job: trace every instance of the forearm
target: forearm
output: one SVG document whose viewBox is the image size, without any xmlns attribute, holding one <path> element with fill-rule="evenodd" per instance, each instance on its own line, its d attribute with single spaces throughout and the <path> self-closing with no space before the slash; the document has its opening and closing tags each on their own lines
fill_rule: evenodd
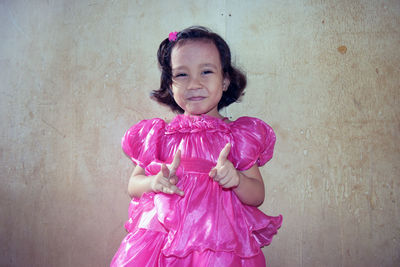
<svg viewBox="0 0 400 267">
<path fill-rule="evenodd" d="M 238 170 L 239 180 L 239 185 L 233 189 L 233 190 L 240 200 L 245 204 L 252 206 L 260 206 L 263 202 L 265 197 L 265 193 L 264 184 L 262 179 L 252 178 L 239 171 Z"/>
<path fill-rule="evenodd" d="M 152 191 L 151 182 L 151 177 L 150 177 L 143 175 L 133 175 L 133 173 L 129 180 L 128 187 L 128 193 L 131 198 L 136 197 L 136 198 L 140 198 L 141 197 L 143 193 Z"/>
</svg>

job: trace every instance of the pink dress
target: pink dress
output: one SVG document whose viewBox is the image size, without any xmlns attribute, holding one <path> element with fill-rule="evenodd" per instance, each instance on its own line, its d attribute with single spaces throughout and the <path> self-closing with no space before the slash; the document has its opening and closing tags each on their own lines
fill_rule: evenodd
<svg viewBox="0 0 400 267">
<path fill-rule="evenodd" d="M 264 256 L 260 248 L 269 244 L 282 223 L 282 216 L 272 217 L 266 215 L 257 208 L 243 204 L 232 190 L 224 189 L 208 176 L 209 171 L 215 166 L 220 152 L 228 141 L 232 146 L 228 158 L 239 171 L 247 170 L 255 164 L 262 166 L 272 158 L 275 141 L 275 135 L 271 127 L 261 120 L 250 117 L 242 117 L 230 123 L 226 123 L 220 119 L 205 115 L 199 116 L 178 115 L 168 124 L 162 119 L 143 120 L 129 129 L 122 140 L 122 148 L 135 164 L 145 169 L 146 175 L 156 175 L 159 171 L 162 163 L 170 164 L 177 149 L 181 150 L 181 163 L 177 173 L 179 180 L 177 186 L 186 193 L 183 197 L 161 193 L 144 193 L 141 198 L 132 198 L 129 209 L 129 220 L 124 224 L 128 233 L 122 242 L 110 265 L 113 266 L 265 266 Z"/>
</svg>

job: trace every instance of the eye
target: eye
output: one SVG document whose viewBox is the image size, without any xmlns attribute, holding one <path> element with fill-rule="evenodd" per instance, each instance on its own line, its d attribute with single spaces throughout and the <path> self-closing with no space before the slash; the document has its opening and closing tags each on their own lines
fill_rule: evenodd
<svg viewBox="0 0 400 267">
<path fill-rule="evenodd" d="M 188 75 L 185 73 L 179 73 L 174 76 L 176 78 L 182 77 L 186 77 Z"/>
<path fill-rule="evenodd" d="M 211 70 L 205 70 L 201 73 L 204 74 L 211 74 L 214 72 Z"/>
</svg>

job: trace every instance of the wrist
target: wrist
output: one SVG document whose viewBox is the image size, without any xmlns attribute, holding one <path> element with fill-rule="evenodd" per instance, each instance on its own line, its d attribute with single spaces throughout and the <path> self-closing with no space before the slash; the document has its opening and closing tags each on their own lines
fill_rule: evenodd
<svg viewBox="0 0 400 267">
<path fill-rule="evenodd" d="M 237 188 L 241 185 L 243 177 L 244 176 L 240 171 L 236 170 L 235 170 L 236 172 L 237 182 L 235 186 L 232 188 L 235 189 Z"/>
</svg>

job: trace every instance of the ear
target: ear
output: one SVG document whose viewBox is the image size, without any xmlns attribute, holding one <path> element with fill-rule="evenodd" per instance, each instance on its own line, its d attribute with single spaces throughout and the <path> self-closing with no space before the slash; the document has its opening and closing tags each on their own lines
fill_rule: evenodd
<svg viewBox="0 0 400 267">
<path fill-rule="evenodd" d="M 228 88 L 230 84 L 230 79 L 227 77 L 225 77 L 223 81 L 223 91 L 227 91 Z"/>
</svg>

